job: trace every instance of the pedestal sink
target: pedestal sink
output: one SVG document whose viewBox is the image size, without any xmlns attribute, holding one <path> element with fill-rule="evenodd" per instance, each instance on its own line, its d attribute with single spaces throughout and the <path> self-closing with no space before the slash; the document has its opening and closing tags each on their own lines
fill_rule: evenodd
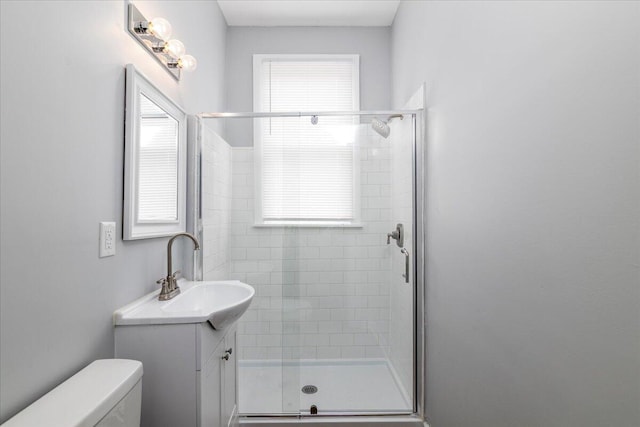
<svg viewBox="0 0 640 427">
<path fill-rule="evenodd" d="M 235 322 L 248 308 L 255 293 L 254 288 L 247 284 L 237 281 L 210 281 L 194 282 L 182 279 L 177 282 L 181 289 L 181 293 L 169 301 L 158 301 L 159 289 L 119 309 L 114 312 L 114 325 L 169 324 L 200 323 L 208 321 L 215 329 L 221 330 Z"/>
</svg>

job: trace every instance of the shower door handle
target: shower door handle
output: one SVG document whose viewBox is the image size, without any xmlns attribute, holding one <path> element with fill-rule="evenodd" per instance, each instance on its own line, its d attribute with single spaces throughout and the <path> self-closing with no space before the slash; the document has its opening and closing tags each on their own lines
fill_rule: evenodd
<svg viewBox="0 0 640 427">
<path fill-rule="evenodd" d="M 403 247 L 400 252 L 405 255 L 405 274 L 402 275 L 405 279 L 405 283 L 409 283 L 409 279 L 410 261 L 410 255 L 407 249 Z"/>
</svg>

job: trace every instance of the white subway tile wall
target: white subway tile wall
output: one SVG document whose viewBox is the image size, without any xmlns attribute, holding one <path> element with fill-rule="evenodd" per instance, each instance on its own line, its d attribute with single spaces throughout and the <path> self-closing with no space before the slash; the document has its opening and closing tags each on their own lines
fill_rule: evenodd
<svg viewBox="0 0 640 427">
<path fill-rule="evenodd" d="M 220 280 L 229 278 L 229 258 L 234 254 L 230 254 L 229 237 L 231 232 L 230 221 L 232 202 L 231 192 L 232 188 L 232 149 L 217 133 L 205 126 L 203 130 L 202 169 L 202 190 L 203 262 L 203 277 L 207 280 Z"/>
<path fill-rule="evenodd" d="M 403 258 L 395 244 L 386 245 L 386 234 L 394 228 L 396 222 L 402 222 L 407 232 L 407 247 L 411 249 L 412 196 L 411 145 L 409 120 L 392 124 L 392 136 L 386 141 L 363 125 L 359 134 L 362 228 L 270 228 L 254 226 L 254 174 L 252 148 L 232 148 L 214 132 L 205 128 L 204 137 L 202 178 L 203 182 L 204 276 L 206 280 L 231 279 L 243 280 L 256 288 L 256 297 L 239 325 L 239 359 L 332 359 L 389 358 L 406 389 L 411 389 L 412 357 L 411 287 L 402 280 Z"/>
<path fill-rule="evenodd" d="M 382 139 L 365 124 L 360 127 L 358 137 L 360 156 L 360 198 L 363 226 L 359 228 L 254 227 L 254 154 L 252 148 L 233 148 L 214 132 L 205 128 L 203 134 L 202 200 L 203 206 L 203 268 L 205 280 L 238 279 L 255 286 L 256 295 L 251 306 L 238 324 L 238 353 L 241 360 L 332 359 L 387 358 L 408 400 L 412 386 L 413 364 L 412 285 L 404 283 L 404 257 L 393 241 L 387 246 L 385 237 L 400 221 L 405 227 L 405 247 L 413 251 L 412 228 L 413 199 L 412 190 L 412 126 L 410 120 L 393 120 L 389 139 Z"/>
<path fill-rule="evenodd" d="M 250 308 L 240 321 L 238 333 L 239 359 L 304 359 L 379 358 L 388 355 L 389 331 L 389 286 L 391 279 L 391 252 L 398 247 L 386 245 L 386 235 L 396 225 L 392 222 L 390 143 L 371 131 L 368 125 L 360 125 L 358 139 L 360 154 L 360 190 L 363 227 L 359 228 L 326 228 L 254 227 L 254 173 L 252 148 L 232 148 L 232 181 L 229 247 L 229 277 L 247 282 L 256 288 L 256 295 Z"/>
</svg>

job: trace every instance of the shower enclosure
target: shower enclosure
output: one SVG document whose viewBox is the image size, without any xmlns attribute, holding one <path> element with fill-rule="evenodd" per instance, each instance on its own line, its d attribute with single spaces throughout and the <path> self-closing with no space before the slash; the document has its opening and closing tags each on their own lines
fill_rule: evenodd
<svg viewBox="0 0 640 427">
<path fill-rule="evenodd" d="M 286 113 L 210 113 L 198 115 L 197 122 L 194 229 L 202 243 L 201 259 L 195 260 L 204 280 L 237 279 L 252 285 L 257 291 L 251 306 L 238 324 L 238 387 L 240 416 L 410 415 L 419 412 L 423 389 L 415 378 L 422 378 L 422 334 L 417 333 L 422 319 L 422 241 L 421 194 L 422 156 L 416 136 L 421 111 L 410 111 Z"/>
</svg>

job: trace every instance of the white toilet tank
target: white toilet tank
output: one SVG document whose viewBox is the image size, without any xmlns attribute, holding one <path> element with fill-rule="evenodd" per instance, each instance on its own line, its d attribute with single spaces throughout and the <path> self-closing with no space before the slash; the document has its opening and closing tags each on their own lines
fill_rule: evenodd
<svg viewBox="0 0 640 427">
<path fill-rule="evenodd" d="M 104 359 L 93 362 L 6 422 L 0 427 L 35 427 L 39 426 L 56 427 L 98 427 L 132 426 L 139 427 L 141 410 L 141 387 L 143 370 L 141 361 L 118 359 Z"/>
</svg>

